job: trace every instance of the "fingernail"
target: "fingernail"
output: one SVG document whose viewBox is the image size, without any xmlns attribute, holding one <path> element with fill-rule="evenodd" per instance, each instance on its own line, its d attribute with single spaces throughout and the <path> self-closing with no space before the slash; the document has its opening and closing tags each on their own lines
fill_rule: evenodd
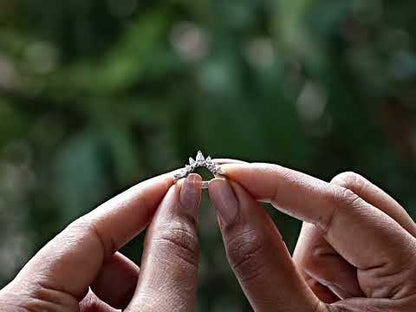
<svg viewBox="0 0 416 312">
<path fill-rule="evenodd" d="M 182 185 L 180 193 L 180 202 L 181 208 L 185 212 L 189 213 L 192 217 L 197 218 L 197 214 L 199 204 L 201 197 L 201 187 L 202 179 L 200 175 L 196 174 L 190 174 L 185 180 Z"/>
<path fill-rule="evenodd" d="M 209 185 L 209 192 L 211 200 L 218 211 L 219 215 L 222 220 L 226 225 L 232 223 L 236 218 L 238 214 L 238 201 L 230 184 L 227 180 L 223 179 L 213 179 Z"/>
</svg>

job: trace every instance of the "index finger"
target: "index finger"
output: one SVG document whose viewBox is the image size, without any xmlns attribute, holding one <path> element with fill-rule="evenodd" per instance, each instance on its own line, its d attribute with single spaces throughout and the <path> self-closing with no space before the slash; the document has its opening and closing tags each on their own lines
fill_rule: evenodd
<svg viewBox="0 0 416 312">
<path fill-rule="evenodd" d="M 363 200 L 351 191 L 342 187 L 328 183 L 303 173 L 276 165 L 256 163 L 258 164 L 231 164 L 221 166 L 226 176 L 236 181 L 254 196 L 257 200 L 270 203 L 276 208 L 296 218 L 316 225 L 322 229 L 328 242 L 349 262 L 358 268 L 363 269 L 380 265 L 393 258 L 398 261 L 410 259 L 411 247 L 416 248 L 415 239 L 396 222 L 386 214 Z"/>
<path fill-rule="evenodd" d="M 42 289 L 47 289 L 66 293 L 78 299 L 82 298 L 99 272 L 105 258 L 110 256 L 146 227 L 163 197 L 169 188 L 174 182 L 173 173 L 168 173 L 140 183 L 108 201 L 94 210 L 78 219 L 71 224 L 39 251 L 31 261 L 20 272 L 13 283 L 18 285 L 22 282 L 28 282 L 32 285 L 36 284 Z"/>
</svg>

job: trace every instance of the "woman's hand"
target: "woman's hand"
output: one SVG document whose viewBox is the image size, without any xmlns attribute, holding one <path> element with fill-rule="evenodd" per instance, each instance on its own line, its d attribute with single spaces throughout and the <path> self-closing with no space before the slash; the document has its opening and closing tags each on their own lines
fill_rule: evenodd
<svg viewBox="0 0 416 312">
<path fill-rule="evenodd" d="M 114 312 L 116 307 L 125 311 L 193 311 L 197 283 L 198 243 L 196 227 L 197 223 L 197 214 L 201 193 L 201 177 L 193 173 L 184 182 L 173 185 L 173 174 L 167 174 L 141 183 L 114 198 L 71 224 L 62 232 L 52 240 L 31 259 L 12 282 L 0 291 L 0 311 L 36 312 L 40 311 L 69 312 Z M 137 235 L 152 221 L 146 236 L 141 269 L 123 255 L 117 252 L 124 244 Z"/>
<path fill-rule="evenodd" d="M 230 181 L 215 179 L 209 185 L 210 196 L 219 213 L 219 222 L 226 248 L 229 261 L 247 297 L 256 312 L 280 311 L 313 312 L 342 311 L 361 312 L 365 311 L 378 312 L 393 311 L 416 312 L 416 225 L 401 206 L 384 192 L 360 176 L 350 173 L 341 174 L 328 183 L 304 174 L 275 165 L 267 164 L 229 164 L 222 167 Z M 270 203 L 276 208 L 305 222 L 293 259 L 292 259 L 278 231 L 268 215 L 259 205 L 257 201 Z"/>
</svg>

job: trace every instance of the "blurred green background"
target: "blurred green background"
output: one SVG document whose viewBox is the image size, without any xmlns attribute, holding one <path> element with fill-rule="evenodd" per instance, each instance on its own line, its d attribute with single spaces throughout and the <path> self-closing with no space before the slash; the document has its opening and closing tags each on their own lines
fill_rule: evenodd
<svg viewBox="0 0 416 312">
<path fill-rule="evenodd" d="M 252 161 L 274 162 L 309 173 L 326 180 L 345 170 L 358 171 L 392 194 L 416 217 L 416 41 L 416 1 L 343 0 L 169 0 L 0 0 L 0 238 L 0 285 L 4 285 L 39 248 L 71 221 L 117 193 L 142 180 L 183 165 L 199 148 L 215 157 L 232 157 Z M 197 311 L 251 311 L 227 265 L 213 210 L 205 196 L 201 213 L 201 264 Z M 300 222 L 272 211 L 273 215 L 291 250 L 298 235 Z M 125 247 L 124 252 L 137 262 L 140 258 L 142 236 Z"/>
</svg>

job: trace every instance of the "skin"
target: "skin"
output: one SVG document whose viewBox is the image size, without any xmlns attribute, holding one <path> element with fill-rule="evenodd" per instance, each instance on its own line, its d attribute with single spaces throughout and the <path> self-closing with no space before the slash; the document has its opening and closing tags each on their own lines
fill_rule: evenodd
<svg viewBox="0 0 416 312">
<path fill-rule="evenodd" d="M 359 175 L 352 173 L 344 173 L 337 176 L 329 183 L 296 171 L 272 164 L 229 163 L 221 167 L 229 180 L 215 179 L 209 185 L 210 198 L 218 211 L 218 220 L 230 264 L 254 310 L 258 312 L 278 311 L 283 312 L 373 312 L 390 311 L 407 312 L 416 311 L 416 226 L 403 207 L 383 191 Z M 270 203 L 275 208 L 305 222 L 292 259 L 277 229 L 266 212 L 259 206 L 259 202 Z"/>
<path fill-rule="evenodd" d="M 34 312 L 115 312 L 117 308 L 126 311 L 193 311 L 197 281 L 198 249 L 197 230 L 197 215 L 201 194 L 201 177 L 195 174 L 189 175 L 187 180 L 174 184 L 173 172 L 141 183 L 112 199 L 71 224 L 53 239 L 32 258 L 19 273 L 13 281 L 0 291 L 0 311 Z M 145 229 L 150 222 L 146 236 L 141 269 L 118 251 L 122 246 Z"/>
<path fill-rule="evenodd" d="M 353 173 L 341 174 L 328 183 L 302 173 L 272 164 L 253 164 L 227 159 L 217 160 L 228 179 L 213 179 L 208 186 L 211 200 L 218 213 L 218 220 L 229 262 L 255 312 L 346 312 L 416 311 L 416 226 L 405 210 L 394 199 L 362 177 Z M 126 311 L 194 311 L 197 282 L 198 260 L 197 216 L 201 195 L 201 176 L 190 174 L 187 179 L 174 183 L 172 172 L 138 184 L 75 221 L 52 240 L 31 259 L 11 283 L 0 291 L 0 310 L 24 312 L 54 311 L 61 312 L 115 312 L 117 308 Z M 275 208 L 305 222 L 294 254 L 290 255 L 278 230 L 267 213 L 259 206 L 261 202 L 271 203 Z M 148 227 L 140 269 L 117 250 Z"/>
</svg>

